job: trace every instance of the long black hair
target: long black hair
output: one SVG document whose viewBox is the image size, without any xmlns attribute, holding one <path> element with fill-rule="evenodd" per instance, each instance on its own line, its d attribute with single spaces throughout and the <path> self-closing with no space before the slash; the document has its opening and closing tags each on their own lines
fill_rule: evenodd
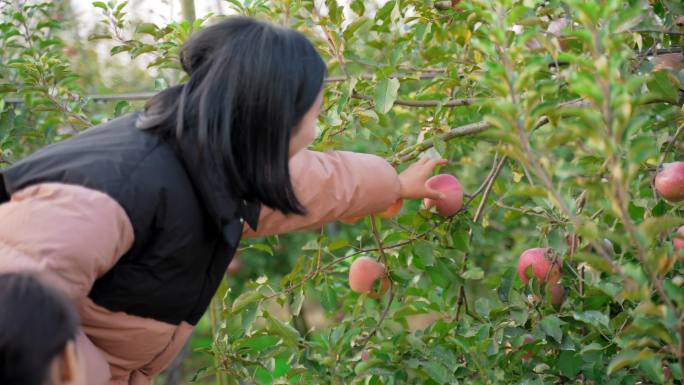
<svg viewBox="0 0 684 385">
<path fill-rule="evenodd" d="M 241 199 L 255 200 L 286 213 L 304 214 L 305 210 L 296 197 L 290 179 L 288 161 L 290 137 L 305 114 L 313 105 L 322 88 L 326 72 L 325 63 L 307 38 L 298 31 L 243 17 L 230 17 L 191 36 L 181 49 L 180 61 L 189 78 L 185 84 L 172 87 L 158 94 L 147 103 L 144 115 L 138 120 L 138 127 L 178 141 L 198 152 L 203 166 L 211 168 L 216 177 L 228 184 L 231 192 Z"/>
<path fill-rule="evenodd" d="M 70 303 L 64 298 L 29 275 L 20 273 L 0 273 L 0 385 L 43 385 L 47 379 L 49 367 L 53 359 L 63 351 L 67 342 L 75 339 L 79 323 L 77 314 Z"/>
</svg>

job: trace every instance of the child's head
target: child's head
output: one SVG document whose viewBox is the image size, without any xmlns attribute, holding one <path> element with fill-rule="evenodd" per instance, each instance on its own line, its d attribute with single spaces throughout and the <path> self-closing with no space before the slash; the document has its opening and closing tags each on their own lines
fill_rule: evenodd
<svg viewBox="0 0 684 385">
<path fill-rule="evenodd" d="M 28 274 L 0 274 L 0 385 L 84 385 L 84 371 L 77 356 L 74 341 L 78 327 L 78 318 L 71 304 L 55 292 L 40 283 Z"/>
<path fill-rule="evenodd" d="M 193 34 L 181 49 L 180 61 L 189 78 L 186 84 L 163 92 L 147 103 L 145 116 L 138 122 L 139 127 L 167 136 L 176 136 L 184 145 L 195 144 L 208 164 L 213 165 L 228 179 L 234 192 L 239 196 L 252 198 L 286 213 L 303 213 L 303 209 L 296 198 L 289 178 L 288 159 L 313 141 L 316 134 L 316 122 L 322 101 L 322 89 L 326 72 L 325 64 L 309 40 L 298 31 L 244 17 L 232 17 Z"/>
</svg>

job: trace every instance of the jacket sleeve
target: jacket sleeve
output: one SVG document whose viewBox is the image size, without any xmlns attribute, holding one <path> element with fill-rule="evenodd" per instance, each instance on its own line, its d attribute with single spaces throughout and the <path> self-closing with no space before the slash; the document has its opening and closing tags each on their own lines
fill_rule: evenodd
<svg viewBox="0 0 684 385">
<path fill-rule="evenodd" d="M 253 230 L 246 225 L 243 234 L 248 237 L 278 234 L 300 230 L 315 228 L 327 223 L 343 218 L 366 215 L 384 210 L 400 198 L 400 185 L 397 173 L 393 167 L 383 159 L 375 155 L 342 151 L 322 152 L 302 150 L 290 160 L 290 174 L 297 197 L 307 211 L 307 215 L 285 215 L 278 211 L 265 206 L 262 207 L 257 230 Z"/>
<path fill-rule="evenodd" d="M 132 245 L 134 236 L 131 224 L 123 208 L 113 199 L 104 193 L 79 186 L 56 183 L 47 183 L 32 186 L 13 193 L 10 201 L 0 206 L 0 272 L 34 272 L 47 283 L 61 291 L 73 300 L 81 299 L 88 294 L 95 280 L 109 270 Z"/>
</svg>

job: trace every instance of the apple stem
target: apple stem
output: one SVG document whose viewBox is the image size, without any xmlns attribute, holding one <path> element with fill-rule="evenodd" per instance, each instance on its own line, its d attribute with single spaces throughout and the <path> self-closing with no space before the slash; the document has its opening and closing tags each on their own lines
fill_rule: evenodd
<svg viewBox="0 0 684 385">
<path fill-rule="evenodd" d="M 490 173 L 485 181 L 486 185 L 482 198 L 476 210 L 474 217 L 474 222 L 478 222 L 482 215 L 487 198 L 492 188 L 494 183 L 502 168 L 503 164 L 507 161 L 508 157 L 504 155 L 500 160 L 495 166 Z"/>
</svg>

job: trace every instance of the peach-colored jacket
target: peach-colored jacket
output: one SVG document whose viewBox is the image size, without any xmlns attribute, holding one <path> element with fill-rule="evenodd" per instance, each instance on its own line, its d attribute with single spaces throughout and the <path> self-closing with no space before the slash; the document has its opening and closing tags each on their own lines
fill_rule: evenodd
<svg viewBox="0 0 684 385">
<path fill-rule="evenodd" d="M 93 303 L 87 296 L 95 280 L 109 270 L 131 246 L 134 239 L 132 226 L 125 212 L 117 202 L 104 193 L 76 185 L 45 183 L 26 188 L 13 194 L 10 201 L 0 206 L 0 272 L 32 271 L 46 282 L 66 294 L 78 308 L 81 319 L 81 331 L 76 341 L 85 359 L 89 385 L 146 385 L 174 359 L 190 335 L 193 327 L 186 323 L 175 325 L 118 312 L 112 312 Z M 244 236 L 263 236 L 311 228 L 346 217 L 370 214 L 385 209 L 399 198 L 400 185 L 395 170 L 383 159 L 373 155 L 339 151 L 326 153 L 303 150 L 290 160 L 290 171 L 297 197 L 309 212 L 306 216 L 287 216 L 266 207 L 262 208 L 257 231 L 245 226 Z"/>
</svg>

